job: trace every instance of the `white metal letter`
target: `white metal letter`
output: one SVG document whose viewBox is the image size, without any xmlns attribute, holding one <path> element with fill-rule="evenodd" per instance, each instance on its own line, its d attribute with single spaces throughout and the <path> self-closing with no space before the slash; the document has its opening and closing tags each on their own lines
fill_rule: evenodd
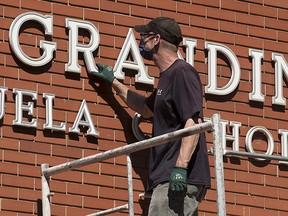
<svg viewBox="0 0 288 216">
<path fill-rule="evenodd" d="M 5 99 L 5 92 L 9 89 L 6 87 L 0 87 L 0 119 L 2 119 L 4 115 L 5 111 L 5 105 L 4 107 Z"/>
<path fill-rule="evenodd" d="M 81 67 L 78 63 L 78 52 L 83 52 L 84 54 L 84 58 L 88 71 L 89 72 L 93 71 L 94 72 L 98 72 L 93 55 L 93 52 L 98 48 L 100 41 L 100 37 L 98 29 L 91 23 L 87 21 L 79 20 L 68 18 L 66 18 L 66 26 L 69 30 L 69 60 L 68 64 L 65 64 L 65 71 L 69 72 L 80 73 L 81 73 Z M 79 28 L 81 28 L 87 30 L 90 34 L 90 40 L 89 44 L 78 44 L 78 36 Z"/>
<path fill-rule="evenodd" d="M 28 113 L 28 115 L 33 115 L 34 102 L 28 102 L 27 105 L 23 104 L 23 96 L 28 96 L 32 98 L 32 100 L 37 100 L 37 93 L 33 91 L 17 89 L 14 88 L 13 90 L 13 94 L 14 92 L 16 96 L 16 114 L 15 112 L 16 118 L 17 119 L 13 120 L 13 125 L 15 125 L 27 127 L 32 127 L 36 128 L 37 126 L 37 119 L 33 118 L 30 122 L 24 121 L 23 120 L 23 111 L 29 112 Z"/>
<path fill-rule="evenodd" d="M 42 125 L 44 129 L 48 129 L 58 131 L 65 131 L 66 129 L 66 123 L 62 122 L 61 122 L 60 126 L 54 125 L 53 124 L 53 100 L 55 97 L 55 95 L 53 94 L 43 93 L 43 98 L 47 99 L 46 100 L 45 105 L 46 103 L 46 123 Z"/>
<path fill-rule="evenodd" d="M 280 135 L 281 133 L 281 156 L 286 157 L 288 157 L 288 130 L 279 129 L 278 132 Z M 286 161 L 279 161 L 280 164 L 288 164 L 288 162 Z"/>
<path fill-rule="evenodd" d="M 186 63 L 187 61 L 190 65 L 194 66 L 194 51 L 197 45 L 197 40 L 196 40 L 189 38 L 183 38 L 183 46 L 187 47 L 186 48 Z"/>
<path fill-rule="evenodd" d="M 220 122 L 222 127 L 222 135 L 223 141 L 222 139 L 224 153 L 227 147 L 226 142 L 227 141 L 231 141 L 233 142 L 232 147 L 233 151 L 239 151 L 239 133 L 241 125 L 241 123 L 240 122 L 236 122 L 232 121 L 231 120 L 230 125 L 233 129 L 232 130 L 232 135 L 227 135 L 226 128 L 228 121 L 226 120 L 222 120 L 221 118 Z"/>
<path fill-rule="evenodd" d="M 254 148 L 253 150 L 252 142 L 254 133 L 258 131 L 263 133 L 267 137 L 268 145 L 267 150 L 265 154 L 268 155 L 272 155 L 274 150 L 274 141 L 272 136 L 270 132 L 264 127 L 260 126 L 256 126 L 252 128 L 247 132 L 246 139 L 245 138 L 246 143 L 246 147 L 249 152 L 254 153 L 255 153 Z M 258 158 L 256 159 L 259 160 L 264 160 L 266 159 Z"/>
<path fill-rule="evenodd" d="M 149 76 L 145 67 L 143 60 L 139 52 L 139 47 L 136 41 L 135 36 L 131 28 L 130 27 L 126 38 L 115 65 L 114 70 L 114 76 L 118 79 L 124 79 L 124 75 L 123 68 L 125 68 L 133 70 L 138 71 L 138 75 L 137 73 L 135 77 L 135 82 L 149 84 L 153 85 L 154 83 L 154 78 Z M 133 60 L 134 61 L 127 60 L 128 56 L 131 53 Z"/>
<path fill-rule="evenodd" d="M 22 14 L 15 18 L 10 27 L 9 34 L 9 40 L 11 48 L 18 59 L 22 62 L 28 65 L 35 67 L 37 67 L 45 65 L 51 61 L 53 57 L 53 53 L 56 49 L 56 43 L 43 40 L 40 41 L 40 47 L 43 51 L 43 52 L 42 56 L 38 58 L 34 58 L 30 57 L 23 52 L 20 46 L 19 42 L 19 38 L 20 30 L 23 24 L 27 21 L 35 21 L 39 23 L 43 26 L 45 31 L 45 35 L 53 35 L 53 18 L 50 14 L 45 16 L 34 12 L 28 12 Z"/>
<path fill-rule="evenodd" d="M 249 100 L 257 101 L 260 102 L 264 102 L 264 95 L 262 94 L 261 87 L 262 82 L 261 69 L 262 60 L 264 56 L 263 52 L 264 51 L 260 50 L 249 49 L 249 55 L 250 57 L 251 55 L 253 63 L 252 61 L 253 70 L 252 68 L 253 76 L 253 92 L 251 93 L 249 93 Z"/>
<path fill-rule="evenodd" d="M 239 62 L 237 58 L 230 48 L 227 47 L 221 44 L 210 42 L 205 42 L 205 47 L 208 51 L 208 84 L 205 88 L 205 93 L 219 95 L 227 95 L 232 92 L 236 89 L 240 81 L 240 66 Z M 226 85 L 226 86 L 219 88 L 217 86 L 217 52 L 221 52 L 222 53 L 226 56 L 230 63 L 231 71 L 231 77 L 229 81 Z"/>
<path fill-rule="evenodd" d="M 84 99 L 79 110 L 72 128 L 69 128 L 69 132 L 76 133 L 80 133 L 79 125 L 85 126 L 90 128 L 87 131 L 87 135 L 98 136 L 99 136 L 99 132 L 95 130 L 95 129 L 90 113 L 85 99 Z"/>
<path fill-rule="evenodd" d="M 272 53 L 272 59 L 275 63 L 275 95 L 276 96 L 272 97 L 272 104 L 281 105 L 285 106 L 286 104 L 286 98 L 283 97 L 283 87 L 282 83 L 283 77 L 283 71 L 285 76 L 285 77 L 288 81 L 288 66 L 286 61 L 283 55 L 282 54 Z"/>
</svg>

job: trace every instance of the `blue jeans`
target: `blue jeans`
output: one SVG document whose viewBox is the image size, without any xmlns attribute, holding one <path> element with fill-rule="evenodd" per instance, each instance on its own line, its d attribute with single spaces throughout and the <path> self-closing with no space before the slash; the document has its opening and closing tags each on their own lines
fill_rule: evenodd
<svg viewBox="0 0 288 216">
<path fill-rule="evenodd" d="M 183 193 L 176 192 L 172 192 L 169 188 L 169 182 L 163 184 L 159 184 L 153 191 L 152 197 L 150 203 L 148 216 L 198 216 L 198 205 L 204 197 L 206 193 L 206 188 L 202 185 L 187 185 L 187 191 Z"/>
</svg>

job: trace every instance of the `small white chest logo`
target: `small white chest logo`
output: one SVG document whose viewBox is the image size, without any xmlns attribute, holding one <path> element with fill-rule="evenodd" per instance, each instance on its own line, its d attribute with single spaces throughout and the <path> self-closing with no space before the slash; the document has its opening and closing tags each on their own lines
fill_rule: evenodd
<svg viewBox="0 0 288 216">
<path fill-rule="evenodd" d="M 157 95 L 161 95 L 162 93 L 162 89 L 158 89 L 157 91 Z"/>
</svg>

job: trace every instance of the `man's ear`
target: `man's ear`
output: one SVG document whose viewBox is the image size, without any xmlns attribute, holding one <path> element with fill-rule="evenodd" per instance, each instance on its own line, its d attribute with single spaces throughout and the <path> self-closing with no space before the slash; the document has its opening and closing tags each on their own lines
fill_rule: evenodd
<svg viewBox="0 0 288 216">
<path fill-rule="evenodd" d="M 154 43 L 159 43 L 161 38 L 162 37 L 158 34 L 157 34 L 154 39 Z"/>
</svg>

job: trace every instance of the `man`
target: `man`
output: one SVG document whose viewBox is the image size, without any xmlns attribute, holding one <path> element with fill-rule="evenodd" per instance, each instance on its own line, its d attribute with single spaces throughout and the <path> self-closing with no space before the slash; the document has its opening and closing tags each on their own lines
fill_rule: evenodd
<svg viewBox="0 0 288 216">
<path fill-rule="evenodd" d="M 163 17 L 159 17 L 152 20 L 146 25 L 135 26 L 135 30 L 140 33 L 141 38 L 140 45 L 140 52 L 143 58 L 153 61 L 160 71 L 160 76 L 157 89 L 147 98 L 129 90 L 130 89 L 114 78 L 112 67 L 98 63 L 99 73 L 92 73 L 93 76 L 97 76 L 110 83 L 126 104 L 145 118 L 149 118 L 153 116 L 153 136 L 157 136 L 191 126 L 201 122 L 203 118 L 202 103 L 202 85 L 197 71 L 189 64 L 182 60 L 178 59 L 177 51 L 179 45 L 182 40 L 182 34 L 179 26 L 174 19 Z M 152 196 L 149 208 L 149 215 L 153 216 L 184 215 L 198 215 L 198 203 L 201 202 L 206 193 L 206 189 L 210 187 L 210 176 L 206 142 L 204 133 L 184 137 L 182 140 L 174 141 L 151 148 L 149 171 L 148 190 L 153 190 Z"/>
</svg>

